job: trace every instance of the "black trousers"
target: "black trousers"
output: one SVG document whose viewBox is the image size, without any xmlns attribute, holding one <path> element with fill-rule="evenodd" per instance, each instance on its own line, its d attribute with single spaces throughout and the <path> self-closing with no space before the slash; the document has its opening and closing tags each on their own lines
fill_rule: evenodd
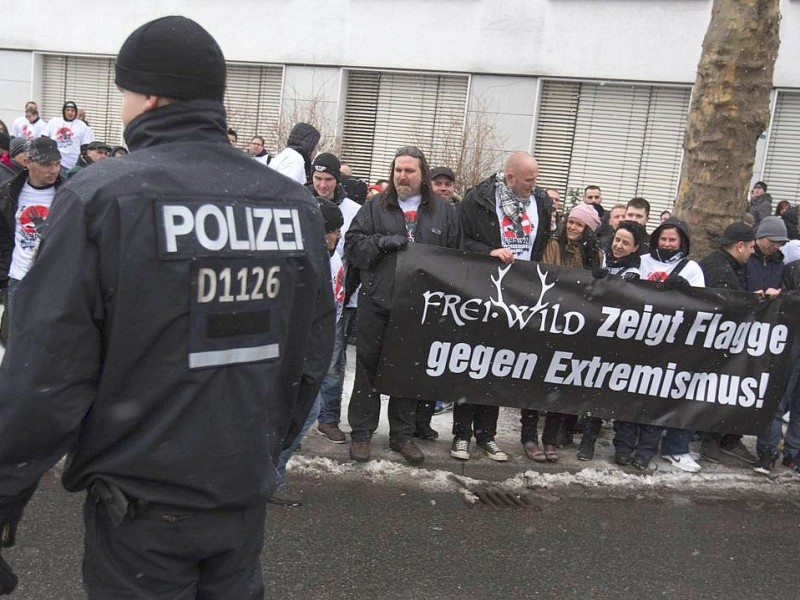
<svg viewBox="0 0 800 600">
<path fill-rule="evenodd" d="M 84 584 L 90 600 L 214 600 L 264 599 L 264 585 L 259 557 L 263 546 L 265 511 L 264 504 L 237 510 L 185 510 L 163 505 L 151 505 L 142 513 L 116 527 L 112 525 L 105 506 L 89 494 L 84 506 L 85 536 L 85 551 L 83 569 Z"/>
<path fill-rule="evenodd" d="M 500 407 L 466 403 L 455 403 L 453 411 L 453 434 L 455 438 L 463 439 L 469 441 L 474 435 L 477 442 L 485 442 L 495 437 Z"/>
<path fill-rule="evenodd" d="M 521 409 L 520 413 L 521 431 L 521 442 L 523 445 L 527 442 L 538 442 L 538 429 L 539 411 L 532 409 Z M 542 436 L 542 444 L 549 445 L 557 445 L 558 434 L 564 417 L 561 413 L 547 412 Z"/>
<path fill-rule="evenodd" d="M 374 381 L 389 320 L 389 313 L 374 306 L 364 294 L 360 294 L 357 312 L 358 323 L 355 379 L 348 410 L 348 419 L 351 429 L 351 439 L 358 441 L 370 440 L 379 423 L 381 406 L 380 394 L 374 387 Z M 399 397 L 389 397 L 388 414 L 390 440 L 398 443 L 413 436 L 415 428 L 415 419 L 417 400 Z"/>
</svg>

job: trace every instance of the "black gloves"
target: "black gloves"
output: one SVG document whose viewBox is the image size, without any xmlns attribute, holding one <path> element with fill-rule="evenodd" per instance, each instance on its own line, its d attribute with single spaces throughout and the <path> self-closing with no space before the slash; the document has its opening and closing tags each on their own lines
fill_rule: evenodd
<svg viewBox="0 0 800 600">
<path fill-rule="evenodd" d="M 675 278 L 669 277 L 664 281 L 664 287 L 666 290 L 685 291 L 691 289 L 691 284 L 684 278 L 680 276 L 673 277 Z"/>
<path fill-rule="evenodd" d="M 606 277 L 609 273 L 610 272 L 606 269 L 601 267 L 595 267 L 592 272 L 593 278 L 598 279 L 602 279 Z"/>
<path fill-rule="evenodd" d="M 630 282 L 636 281 L 640 279 L 640 275 L 638 273 L 634 272 L 628 272 L 623 274 L 623 280 Z"/>
<path fill-rule="evenodd" d="M 397 234 L 398 235 L 386 235 L 378 237 L 376 244 L 381 252 L 388 252 L 404 250 L 408 244 L 408 239 L 406 236 Z"/>
<path fill-rule="evenodd" d="M 16 588 L 18 583 L 18 579 L 9 566 L 2 557 L 0 554 L 0 595 L 11 594 Z"/>
</svg>

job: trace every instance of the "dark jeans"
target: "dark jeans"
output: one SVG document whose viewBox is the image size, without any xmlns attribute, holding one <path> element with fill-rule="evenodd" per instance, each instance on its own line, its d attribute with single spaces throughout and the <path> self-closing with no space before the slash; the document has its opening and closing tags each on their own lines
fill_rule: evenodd
<svg viewBox="0 0 800 600">
<path fill-rule="evenodd" d="M 357 441 L 370 440 L 379 423 L 381 405 L 380 394 L 374 387 L 374 381 L 389 320 L 388 312 L 376 308 L 365 295 L 361 293 L 357 313 L 358 322 L 355 379 L 348 410 L 348 419 L 351 429 L 351 439 Z M 417 400 L 399 397 L 390 397 L 388 407 L 389 432 L 390 440 L 398 443 L 411 438 L 415 429 L 415 417 Z"/>
<path fill-rule="evenodd" d="M 435 401 L 419 400 L 416 409 L 415 422 L 421 424 L 430 425 L 434 414 L 436 402 Z"/>
<path fill-rule="evenodd" d="M 83 567 L 84 584 L 90 600 L 130 600 L 146 598 L 152 600 L 231 600 L 264 598 L 264 587 L 259 557 L 263 546 L 265 511 L 263 504 L 244 509 L 212 510 L 188 510 L 154 504 L 141 514 L 115 528 L 110 524 L 105 506 L 89 495 L 84 506 L 85 536 L 85 553 Z"/>
<path fill-rule="evenodd" d="M 334 348 L 330 367 L 322 382 L 319 393 L 321 400 L 319 414 L 319 422 L 329 424 L 334 423 L 338 425 L 340 421 L 342 391 L 345 377 L 347 341 L 346 332 L 352 317 L 355 313 L 355 309 L 344 309 L 341 317 L 337 323 L 336 328 Z"/>
<path fill-rule="evenodd" d="M 636 461 L 646 465 L 658 452 L 660 440 L 665 427 L 615 420 L 613 424 L 615 435 L 613 442 L 615 448 L 615 452 L 629 455 L 633 453 Z"/>
<path fill-rule="evenodd" d="M 500 407 L 466 403 L 456 403 L 453 410 L 453 434 L 455 438 L 470 441 L 474 433 L 477 442 L 482 443 L 495 438 Z"/>
<path fill-rule="evenodd" d="M 521 409 L 521 441 L 523 445 L 528 441 L 538 442 L 538 427 L 539 411 L 532 409 Z M 557 445 L 558 432 L 561 426 L 563 415 L 560 413 L 548 412 L 545 417 L 544 429 L 542 435 L 542 444 L 549 445 Z"/>
</svg>

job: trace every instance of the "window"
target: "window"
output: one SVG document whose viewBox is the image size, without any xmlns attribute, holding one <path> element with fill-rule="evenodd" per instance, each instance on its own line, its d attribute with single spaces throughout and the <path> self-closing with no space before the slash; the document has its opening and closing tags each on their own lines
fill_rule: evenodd
<svg viewBox="0 0 800 600">
<path fill-rule="evenodd" d="M 650 202 L 652 223 L 656 222 L 660 211 L 672 208 L 679 181 L 684 133 L 691 88 L 657 86 L 543 81 L 534 152 L 540 165 L 540 183 L 558 189 L 565 193 L 577 189 L 581 195 L 586 185 L 597 185 L 601 187 L 606 208 L 635 196 L 643 196 Z"/>
<path fill-rule="evenodd" d="M 88 122 L 94 130 L 96 139 L 114 145 L 123 144 L 123 130 L 120 113 L 123 97 L 114 84 L 114 58 L 46 55 L 44 61 L 42 116 L 46 119 L 61 115 L 64 101 L 73 100 L 86 111 Z M 278 66 L 230 64 L 227 71 L 227 86 L 225 100 L 229 126 L 238 131 L 240 147 L 246 148 L 253 134 L 265 137 L 267 149 L 274 152 L 276 148 L 283 78 L 283 68 Z"/>
<path fill-rule="evenodd" d="M 797 191 L 800 187 L 800 92 L 778 91 L 774 113 L 769 132 L 763 179 L 768 184 L 768 191 L 773 199 L 773 209 L 779 200 L 788 200 L 793 203 L 797 201 Z"/>
<path fill-rule="evenodd" d="M 463 135 L 469 78 L 465 76 L 403 73 L 353 70 L 348 73 L 347 90 L 342 140 L 342 160 L 351 166 L 355 176 L 371 181 L 388 177 L 390 165 L 398 148 L 408 145 L 419 146 L 425 153 L 431 166 L 446 161 L 450 150 L 461 145 L 459 141 Z"/>
</svg>

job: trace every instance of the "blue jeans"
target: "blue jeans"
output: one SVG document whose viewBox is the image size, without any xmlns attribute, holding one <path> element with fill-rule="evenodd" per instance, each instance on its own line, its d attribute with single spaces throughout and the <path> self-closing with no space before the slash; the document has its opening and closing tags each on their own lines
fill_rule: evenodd
<svg viewBox="0 0 800 600">
<path fill-rule="evenodd" d="M 757 438 L 756 450 L 759 455 L 770 454 L 774 453 L 782 436 L 783 416 L 788 410 L 790 418 L 784 441 L 784 455 L 794 457 L 800 453 L 800 360 L 796 360 L 787 387 L 780 401 L 775 415 L 766 432 Z"/>
<path fill-rule="evenodd" d="M 692 430 L 672 428 L 667 428 L 662 443 L 662 455 L 680 455 L 689 453 L 689 447 L 693 434 Z"/>
<path fill-rule="evenodd" d="M 319 412 L 319 423 L 336 424 L 340 423 L 341 407 L 341 401 L 346 369 L 347 331 L 351 320 L 355 313 L 355 309 L 345 309 L 336 325 L 334 347 L 330 367 L 322 382 L 319 393 L 322 399 Z"/>
<path fill-rule="evenodd" d="M 276 466 L 277 484 L 278 487 L 282 486 L 285 482 L 286 466 L 293 453 L 299 448 L 305 435 L 317 419 L 320 409 L 321 396 L 318 394 L 309 414 L 300 432 L 288 447 L 281 452 Z"/>
</svg>

